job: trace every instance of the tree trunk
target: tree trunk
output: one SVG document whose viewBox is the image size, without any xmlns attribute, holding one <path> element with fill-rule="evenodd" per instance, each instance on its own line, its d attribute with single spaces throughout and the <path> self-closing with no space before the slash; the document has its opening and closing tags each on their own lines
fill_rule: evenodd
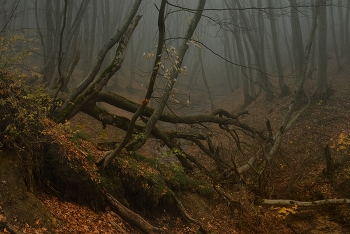
<svg viewBox="0 0 350 234">
<path fill-rule="evenodd" d="M 345 43 L 344 41 L 346 47 L 345 49 L 348 62 L 350 62 L 350 43 L 349 36 L 350 38 L 349 31 L 349 26 L 350 10 L 350 1 L 347 1 L 346 13 L 344 29 L 345 38 L 344 36 L 345 41 Z"/>
<path fill-rule="evenodd" d="M 254 99 L 255 99 L 257 95 L 255 89 L 255 85 L 253 72 L 252 63 L 251 53 L 249 48 L 248 41 L 247 42 L 246 38 L 245 36 L 243 40 L 244 42 L 247 56 L 248 70 L 248 77 L 245 78 L 249 79 L 250 92 L 250 96 Z"/>
<path fill-rule="evenodd" d="M 325 0 L 323 0 L 323 4 L 319 7 L 318 30 L 318 62 L 317 83 L 317 94 L 319 99 L 326 99 L 327 83 L 327 21 L 326 4 Z"/>
<path fill-rule="evenodd" d="M 168 82 L 164 91 L 161 102 L 158 105 L 156 109 L 148 121 L 146 126 L 145 135 L 140 144 L 136 148 L 141 147 L 146 141 L 151 132 L 162 113 L 168 100 L 170 91 L 172 90 L 173 86 L 176 81 L 179 71 L 178 69 L 172 69 L 170 73 Z M 193 17 L 188 27 L 178 54 L 177 63 L 177 68 L 181 68 L 182 62 L 189 46 L 188 40 L 190 40 L 195 30 L 200 19 L 202 14 L 202 10 L 205 6 L 206 0 L 200 0 L 197 7 L 197 12 Z M 147 93 L 142 106 L 134 115 L 127 133 L 122 143 L 115 150 L 97 164 L 105 168 L 111 160 L 117 156 L 130 140 L 132 135 L 133 129 L 133 125 L 138 117 L 143 111 L 147 104 L 153 89 L 151 84 L 148 86 L 152 87 L 152 90 L 149 89 Z M 153 71 L 158 71 L 159 67 L 158 61 L 156 62 L 154 67 L 158 69 L 153 69 Z M 155 76 L 150 79 L 154 82 Z M 156 57 L 160 57 L 158 51 Z M 164 20 L 162 18 L 158 20 Z M 159 29 L 161 33 L 162 29 Z M 160 46 L 158 43 L 158 48 Z M 162 48 L 162 43 L 160 48 Z"/>
<path fill-rule="evenodd" d="M 88 61 L 86 65 L 86 70 L 88 71 L 92 66 L 94 56 L 95 44 L 96 31 L 97 15 L 97 0 L 93 0 L 92 12 L 91 23 L 91 31 L 90 38 L 89 42 L 90 42 L 88 51 Z M 86 74 L 83 76 L 85 77 L 88 75 Z"/>
<path fill-rule="evenodd" d="M 115 58 L 109 66 L 91 86 L 83 92 L 79 94 L 79 97 L 74 101 L 74 105 L 70 105 L 67 109 L 65 109 L 57 114 L 54 118 L 56 122 L 60 122 L 61 123 L 68 119 L 72 118 L 72 117 L 79 112 L 82 106 L 86 104 L 97 96 L 97 95 L 102 89 L 106 84 L 111 77 L 119 70 L 123 62 L 125 55 L 128 42 L 141 17 L 142 16 L 136 16 L 134 21 L 130 25 L 128 29 L 124 34 L 120 42 L 117 50 L 115 54 Z"/>
<path fill-rule="evenodd" d="M 241 71 L 241 75 L 243 90 L 244 106 L 246 106 L 250 104 L 253 100 L 249 93 L 249 87 L 247 73 L 246 68 L 246 64 L 245 55 L 243 51 L 242 37 L 241 35 L 240 28 L 237 27 L 239 26 L 233 26 L 235 27 L 233 33 L 235 38 L 237 51 L 239 59 L 239 62 Z M 231 14 L 231 18 L 233 22 L 237 22 L 237 25 L 240 25 L 238 20 L 234 21 L 234 17 L 232 12 Z"/>
<path fill-rule="evenodd" d="M 105 43 L 100 51 L 97 56 L 91 69 L 89 73 L 77 87 L 72 91 L 67 99 L 58 110 L 57 113 L 61 113 L 73 104 L 78 96 L 91 84 L 95 78 L 98 72 L 100 71 L 101 65 L 107 53 L 120 39 L 127 29 L 131 23 L 142 1 L 143 0 L 136 0 L 131 10 L 126 18 L 120 27 L 114 35 Z M 65 119 L 58 118 L 64 123 Z M 69 115 L 66 112 L 66 119 Z"/>
<path fill-rule="evenodd" d="M 330 15 L 331 19 L 331 23 L 332 37 L 333 41 L 334 49 L 335 54 L 338 68 L 338 72 L 342 69 L 340 61 L 340 58 L 338 50 L 337 36 L 335 31 L 335 27 L 334 12 L 333 14 L 334 10 L 333 5 L 329 6 Z"/>
<path fill-rule="evenodd" d="M 338 0 L 338 8 L 337 6 L 338 12 L 339 31 L 340 45 L 341 56 L 344 56 L 345 54 L 346 48 L 345 44 L 344 31 L 345 30 L 344 25 L 343 7 L 343 5 L 342 0 Z"/>
<path fill-rule="evenodd" d="M 284 134 L 289 130 L 290 130 L 300 116 L 310 104 L 310 99 L 307 106 L 306 106 L 300 111 L 291 119 L 292 114 L 294 111 L 299 99 L 301 96 L 303 89 L 304 83 L 306 79 L 306 75 L 307 69 L 310 53 L 311 47 L 313 43 L 317 26 L 317 20 L 319 12 L 319 5 L 325 0 L 317 0 L 317 2 L 315 10 L 316 12 L 313 19 L 310 33 L 304 54 L 304 59 L 302 72 L 300 78 L 298 78 L 299 81 L 291 101 L 288 107 L 288 109 L 284 116 L 278 131 L 273 137 L 274 143 L 267 155 L 265 161 L 259 166 L 260 168 L 259 173 L 262 173 L 267 163 L 266 161 L 270 161 L 276 154 Z M 241 173 L 242 173 L 250 169 L 252 164 L 256 160 L 255 156 L 250 158 L 249 162 L 245 165 L 239 168 Z"/>
<path fill-rule="evenodd" d="M 274 14 L 274 10 L 272 9 L 271 9 L 269 10 L 270 14 L 270 23 L 272 35 L 272 41 L 274 45 L 275 60 L 276 60 L 277 67 L 279 79 L 279 85 L 281 92 L 281 97 L 289 95 L 290 91 L 288 87 L 285 83 L 284 81 L 284 77 L 281 59 L 280 53 L 279 42 L 278 40 L 276 26 Z M 272 0 L 268 0 L 268 6 L 272 8 L 273 6 Z"/>
<path fill-rule="evenodd" d="M 288 32 L 285 20 L 285 19 L 282 15 L 283 26 L 283 30 L 282 28 L 284 35 L 285 45 L 287 50 L 288 56 L 290 67 L 290 74 L 292 75 L 294 74 L 296 69 L 295 66 L 293 59 L 293 55 L 291 51 L 290 52 L 291 48 L 289 44 L 289 39 Z"/>
<path fill-rule="evenodd" d="M 200 47 L 199 49 L 198 47 L 198 51 L 199 61 L 201 65 L 201 69 L 202 77 L 204 83 L 207 89 L 211 105 L 211 111 L 213 111 L 215 109 L 214 104 L 211 93 L 206 76 L 204 64 L 203 66 L 203 54 Z"/>
<path fill-rule="evenodd" d="M 223 40 L 224 51 L 224 57 L 230 61 L 234 61 L 232 59 L 232 52 L 231 54 L 232 49 L 228 34 L 227 29 L 225 29 L 224 28 L 223 33 L 224 42 Z M 226 73 L 227 83 L 228 83 L 230 91 L 232 92 L 233 91 L 232 80 L 231 82 L 232 74 L 232 70 L 230 66 L 233 66 L 226 61 L 224 62 Z M 226 11 L 223 11 L 224 16 L 226 19 Z"/>
<path fill-rule="evenodd" d="M 297 60 L 295 62 L 297 69 L 297 80 L 299 77 L 300 79 L 303 62 L 303 48 L 304 48 L 303 44 L 302 33 L 299 19 L 298 10 L 298 5 L 296 1 L 297 0 L 288 0 L 290 1 L 291 13 L 291 21 L 292 33 L 292 37 L 294 44 L 294 50 L 293 48 L 294 53 L 296 53 Z"/>
</svg>

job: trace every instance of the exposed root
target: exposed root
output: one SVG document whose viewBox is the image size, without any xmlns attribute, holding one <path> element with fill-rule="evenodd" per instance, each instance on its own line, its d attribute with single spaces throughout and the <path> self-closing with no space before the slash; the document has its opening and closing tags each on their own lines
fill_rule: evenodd
<svg viewBox="0 0 350 234">
<path fill-rule="evenodd" d="M 109 202 L 111 202 L 118 211 L 120 215 L 126 219 L 129 222 L 137 227 L 142 231 L 147 234 L 154 234 L 158 233 L 163 230 L 161 229 L 153 226 L 145 220 L 139 215 L 135 213 L 123 205 L 111 195 L 108 193 L 105 194 Z"/>
<path fill-rule="evenodd" d="M 173 197 L 177 204 L 177 206 L 179 209 L 184 218 L 190 222 L 195 224 L 199 226 L 200 227 L 199 231 L 200 233 L 209 234 L 210 232 L 210 230 L 206 227 L 199 221 L 191 217 L 186 211 L 186 210 L 179 199 L 177 198 L 175 194 L 173 194 Z"/>
</svg>

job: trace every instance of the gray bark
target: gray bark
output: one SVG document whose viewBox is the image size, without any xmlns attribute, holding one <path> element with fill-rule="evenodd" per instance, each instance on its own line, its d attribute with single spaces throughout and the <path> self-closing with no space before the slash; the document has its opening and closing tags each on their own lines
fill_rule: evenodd
<svg viewBox="0 0 350 234">
<path fill-rule="evenodd" d="M 302 71 L 298 80 L 299 81 L 291 101 L 281 123 L 279 130 L 273 137 L 274 143 L 272 147 L 267 155 L 266 160 L 269 161 L 275 156 L 282 140 L 284 134 L 291 129 L 301 115 L 306 109 L 310 104 L 310 99 L 307 106 L 306 106 L 300 111 L 291 119 L 291 117 L 294 111 L 300 97 L 303 91 L 304 81 L 305 83 L 306 77 L 307 67 L 308 65 L 311 47 L 313 43 L 317 26 L 317 22 L 319 11 L 319 7 L 320 3 L 325 0 L 317 0 L 317 3 L 315 9 L 316 12 L 312 21 L 312 25 L 307 44 L 305 49 L 304 56 Z M 241 173 L 242 173 L 252 168 L 256 158 L 255 156 L 252 156 L 247 163 L 247 164 L 237 169 Z M 260 173 L 263 171 L 267 162 L 265 160 L 260 167 Z"/>
<path fill-rule="evenodd" d="M 70 94 L 68 98 L 59 109 L 58 112 L 61 112 L 71 105 L 74 101 L 90 84 L 94 79 L 99 71 L 100 71 L 101 65 L 107 53 L 120 39 L 124 33 L 127 29 L 135 15 L 142 1 L 143 0 L 136 0 L 129 14 L 115 34 L 105 43 L 100 51 L 97 56 L 91 69 L 89 73 L 83 80 Z"/>
<path fill-rule="evenodd" d="M 334 12 L 333 5 L 329 6 L 330 15 L 331 19 L 331 25 L 332 35 L 334 50 L 336 58 L 338 69 L 339 72 L 341 69 L 340 58 L 338 50 L 337 36 L 335 31 L 335 27 Z"/>
<path fill-rule="evenodd" d="M 326 1 L 324 0 L 322 2 L 323 4 L 319 7 L 318 30 L 318 62 L 317 83 L 317 94 L 320 99 L 326 98 L 327 84 L 327 22 L 326 5 Z"/>
<path fill-rule="evenodd" d="M 297 70 L 297 79 L 300 78 L 303 62 L 303 50 L 304 46 L 303 44 L 302 33 L 299 18 L 297 1 L 295 0 L 289 0 L 291 9 L 291 18 L 292 36 L 294 44 L 294 48 L 293 50 L 295 54 L 296 52 L 296 58 L 297 60 L 295 62 Z"/>
<path fill-rule="evenodd" d="M 281 96 L 285 96 L 289 94 L 289 89 L 286 85 L 284 81 L 284 77 L 281 59 L 280 52 L 279 43 L 277 33 L 276 25 L 275 21 L 274 10 L 272 9 L 269 10 L 270 14 L 270 23 L 272 35 L 272 41 L 274 45 L 274 49 L 275 59 L 277 66 L 280 91 L 281 91 Z M 273 5 L 272 0 L 268 0 L 269 7 L 273 7 Z"/>
</svg>

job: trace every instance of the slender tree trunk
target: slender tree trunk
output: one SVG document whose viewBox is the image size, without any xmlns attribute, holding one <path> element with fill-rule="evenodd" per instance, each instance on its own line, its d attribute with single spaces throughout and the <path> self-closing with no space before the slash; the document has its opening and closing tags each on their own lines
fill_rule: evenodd
<svg viewBox="0 0 350 234">
<path fill-rule="evenodd" d="M 98 72 L 100 71 L 101 65 L 108 51 L 119 41 L 123 34 L 127 29 L 134 17 L 142 1 L 143 0 L 136 0 L 129 14 L 115 34 L 105 43 L 100 51 L 97 56 L 91 69 L 89 73 L 83 80 L 70 94 L 68 98 L 58 110 L 57 112 L 63 114 L 64 110 L 65 110 L 69 107 L 71 107 L 75 100 L 91 83 L 95 78 Z"/>
<path fill-rule="evenodd" d="M 43 81 L 45 85 L 46 82 L 47 86 L 51 80 L 51 77 L 54 71 L 54 59 L 51 57 L 55 55 L 53 54 L 54 46 L 54 35 L 56 30 L 54 24 L 53 17 L 52 19 L 52 14 L 54 11 L 53 4 L 52 6 L 52 1 L 46 1 L 46 5 L 45 9 L 46 15 L 45 13 L 46 18 L 45 23 L 46 21 L 46 50 L 47 54 L 44 58 L 44 64 L 45 64 L 44 68 L 42 72 L 43 76 Z M 58 22 L 55 23 L 58 24 Z"/>
<path fill-rule="evenodd" d="M 177 78 L 178 74 L 178 69 L 172 69 L 170 73 L 168 83 L 163 94 L 161 102 L 160 102 L 150 118 L 149 119 L 146 126 L 145 135 L 140 143 L 135 148 L 140 148 L 147 140 L 155 125 L 162 113 L 166 105 L 170 93 Z M 144 110 L 153 91 L 153 85 L 150 83 L 149 88 L 145 98 L 143 104 L 139 109 L 134 115 L 129 126 L 127 133 L 122 142 L 112 153 L 108 154 L 105 158 L 98 162 L 98 166 L 106 167 L 111 160 L 120 154 L 121 150 L 125 147 L 130 140 L 132 136 L 134 125 L 137 118 L 141 115 Z M 177 61 L 177 67 L 180 68 L 182 64 L 185 55 L 189 46 L 188 40 L 192 37 L 193 34 L 202 15 L 202 10 L 205 6 L 206 0 L 200 0 L 198 4 L 197 11 L 193 17 L 188 27 L 179 51 Z M 190 167 L 186 160 L 181 153 L 177 156 L 180 161 L 184 167 Z M 153 73 L 158 71 L 159 67 L 157 60 L 154 66 Z M 160 14 L 159 20 L 163 21 L 164 16 Z M 161 52 L 157 51 L 156 58 L 160 57 L 159 55 Z M 158 49 L 162 50 L 162 44 L 158 45 Z M 162 27 L 159 27 L 159 31 L 166 30 Z M 154 83 L 155 76 L 150 80 Z M 163 40 L 160 35 L 159 42 Z M 159 11 L 164 15 L 164 8 L 163 11 Z M 163 0 L 162 4 L 166 2 Z M 158 21 L 160 26 L 162 24 Z"/>
<path fill-rule="evenodd" d="M 309 69 L 309 70 L 307 74 L 307 78 L 312 79 L 313 73 L 313 72 L 318 69 L 317 68 L 315 65 L 316 49 L 316 38 L 312 45 L 311 49 L 310 53 L 311 51 L 311 58 L 309 64 L 310 62 Z M 315 12 L 316 11 L 312 10 L 312 18 L 316 17 L 315 16 Z M 314 4 L 315 2 L 315 0 L 312 0 L 311 3 Z M 315 32 L 316 34 L 318 33 L 316 32 Z"/>
<path fill-rule="evenodd" d="M 103 32 L 102 35 L 103 41 L 107 41 L 110 37 L 111 27 L 110 5 L 110 1 L 108 0 L 104 0 L 102 1 L 103 5 L 102 11 L 103 16 L 103 20 L 102 27 Z M 112 53 L 111 52 L 107 52 L 106 56 L 102 64 L 102 70 L 104 70 L 110 63 L 112 57 Z"/>
<path fill-rule="evenodd" d="M 275 19 L 276 21 L 274 14 L 274 10 L 271 9 L 269 10 L 270 14 L 270 23 L 272 35 L 272 40 L 274 47 L 275 60 L 276 60 L 279 81 L 279 85 L 282 97 L 288 95 L 289 95 L 290 91 L 288 87 L 285 83 L 284 81 L 284 77 L 281 59 L 280 52 L 279 43 L 277 33 Z M 272 9 L 273 5 L 272 0 L 268 0 L 268 4 Z"/>
<path fill-rule="evenodd" d="M 342 68 L 341 67 L 338 49 L 337 36 L 335 30 L 334 14 L 333 12 L 334 10 L 332 5 L 330 6 L 329 7 L 330 14 L 331 20 L 331 24 L 332 36 L 334 48 L 338 69 L 339 72 Z"/>
<path fill-rule="evenodd" d="M 234 67 L 232 75 L 233 74 L 232 78 L 234 89 L 238 89 L 240 87 L 240 83 L 241 81 L 239 77 L 240 77 L 240 68 L 236 66 L 232 66 L 230 67 Z M 231 53 L 233 54 L 233 61 L 237 64 L 239 64 L 239 58 L 238 54 L 237 43 L 233 42 L 232 41 L 233 47 L 233 49 Z"/>
<path fill-rule="evenodd" d="M 303 61 L 303 48 L 304 48 L 303 44 L 302 33 L 299 19 L 298 10 L 298 5 L 296 1 L 297 0 L 288 0 L 290 1 L 291 13 L 291 21 L 292 33 L 292 37 L 294 44 L 294 48 L 293 50 L 295 54 L 296 52 L 296 56 L 295 56 L 297 60 L 295 62 L 297 70 L 297 80 L 299 76 L 300 77 Z"/>
<path fill-rule="evenodd" d="M 90 45 L 91 31 L 89 16 L 90 18 L 89 12 L 87 11 L 84 16 L 84 20 L 83 39 L 83 48 L 85 48 L 83 51 L 83 56 L 82 65 L 83 75 L 84 77 L 87 75 L 89 67 L 88 68 L 89 60 L 91 60 L 92 59 L 89 59 L 90 54 L 89 51 Z"/>
<path fill-rule="evenodd" d="M 235 24 L 234 28 L 235 27 L 233 32 L 235 39 L 238 57 L 239 59 L 236 61 L 241 65 L 240 69 L 241 71 L 241 75 L 243 90 L 244 106 L 246 106 L 250 104 L 253 100 L 249 93 L 249 88 L 248 79 L 246 76 L 247 73 L 246 68 L 246 64 L 245 55 L 243 51 L 243 47 L 240 29 L 239 27 L 240 23 L 238 20 L 234 21 L 233 11 L 232 13 L 231 11 L 231 18 L 233 22 L 237 22 L 237 27 Z"/>
<path fill-rule="evenodd" d="M 291 48 L 289 44 L 289 40 L 288 31 L 286 25 L 285 19 L 282 15 L 283 27 L 283 29 L 285 44 L 287 51 L 290 67 L 290 74 L 292 75 L 294 74 L 296 69 L 295 70 L 295 65 L 293 60 L 293 56 L 291 50 Z"/>
<path fill-rule="evenodd" d="M 45 41 L 39 22 L 38 7 L 38 0 L 35 0 L 35 19 L 36 25 L 40 40 L 43 52 L 43 64 L 45 64 L 46 59 L 48 55 L 47 53 Z"/>
<path fill-rule="evenodd" d="M 326 99 L 327 83 L 327 23 L 326 2 L 327 1 L 323 0 L 321 6 L 319 6 L 318 30 L 318 62 L 317 83 L 317 92 L 318 98 L 322 99 Z"/>
<path fill-rule="evenodd" d="M 165 36 L 165 14 L 166 0 L 162 0 L 161 5 L 159 10 L 158 21 L 158 36 L 159 34 L 158 41 L 157 50 L 153 67 L 151 77 L 147 91 L 147 92 L 141 106 L 137 110 L 134 114 L 129 123 L 127 132 L 123 140 L 119 146 L 113 151 L 97 162 L 97 166 L 101 168 L 105 168 L 113 158 L 117 157 L 120 153 L 126 146 L 130 140 L 132 136 L 134 129 L 136 121 L 146 108 L 152 95 L 157 75 L 160 68 L 161 61 Z M 144 136 L 144 141 L 148 140 Z"/>
<path fill-rule="evenodd" d="M 93 4 L 91 10 L 92 8 L 91 26 L 91 31 L 90 38 L 89 43 L 90 41 L 88 52 L 87 65 L 86 63 L 87 70 L 90 70 L 92 66 L 94 56 L 95 44 L 96 32 L 97 14 L 98 9 L 97 8 L 97 1 L 99 0 L 93 0 L 92 2 Z M 86 77 L 87 73 L 86 75 L 83 77 Z"/>
<path fill-rule="evenodd" d="M 346 48 L 345 44 L 344 31 L 345 31 L 344 24 L 343 7 L 343 2 L 342 0 L 338 0 L 338 10 L 339 24 L 339 28 L 340 46 L 341 56 L 344 56 L 345 54 Z"/>
<path fill-rule="evenodd" d="M 227 29 L 223 29 L 223 36 L 224 42 L 223 40 L 224 52 L 225 58 L 229 60 L 229 61 L 233 61 L 232 58 L 232 52 L 231 54 L 232 49 L 228 34 Z M 226 61 L 225 60 L 224 64 L 227 76 L 226 75 L 228 85 L 231 92 L 233 91 L 233 88 L 231 79 L 232 75 L 232 70 L 229 66 L 233 66 Z M 223 12 L 225 19 L 226 17 L 226 11 Z"/>
<path fill-rule="evenodd" d="M 203 64 L 203 54 L 200 48 L 198 48 L 198 52 L 199 60 L 201 66 L 201 70 L 203 81 L 207 89 L 211 105 L 211 111 L 213 111 L 215 109 L 214 104 L 211 93 L 208 83 L 205 71 L 205 68 Z"/>
<path fill-rule="evenodd" d="M 255 89 L 254 77 L 253 73 L 252 62 L 251 53 L 250 51 L 248 42 L 244 36 L 244 41 L 247 57 L 248 69 L 248 77 L 245 77 L 249 79 L 250 91 L 250 96 L 254 99 L 255 99 L 257 95 Z M 243 74 L 246 75 L 247 75 L 247 74 Z"/>
<path fill-rule="evenodd" d="M 350 10 L 350 1 L 347 1 L 346 13 L 344 29 L 345 38 L 344 36 L 346 48 L 345 49 L 348 62 L 350 62 L 350 43 L 349 36 L 350 38 L 349 31 L 349 26 Z"/>
</svg>

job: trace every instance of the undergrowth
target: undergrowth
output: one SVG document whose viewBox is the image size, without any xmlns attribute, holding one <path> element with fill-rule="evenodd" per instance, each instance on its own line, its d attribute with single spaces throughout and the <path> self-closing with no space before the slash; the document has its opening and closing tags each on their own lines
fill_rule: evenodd
<svg viewBox="0 0 350 234">
<path fill-rule="evenodd" d="M 183 192 L 188 191 L 208 196 L 212 195 L 213 192 L 210 185 L 190 177 L 186 174 L 181 166 L 176 164 L 162 165 L 155 160 L 150 159 L 138 154 L 128 155 L 126 152 L 123 156 L 115 159 L 114 164 L 117 168 L 118 173 L 126 193 L 133 197 L 133 203 L 146 210 L 151 210 L 160 203 L 172 203 L 172 199 L 174 192 L 179 191 Z"/>
</svg>

